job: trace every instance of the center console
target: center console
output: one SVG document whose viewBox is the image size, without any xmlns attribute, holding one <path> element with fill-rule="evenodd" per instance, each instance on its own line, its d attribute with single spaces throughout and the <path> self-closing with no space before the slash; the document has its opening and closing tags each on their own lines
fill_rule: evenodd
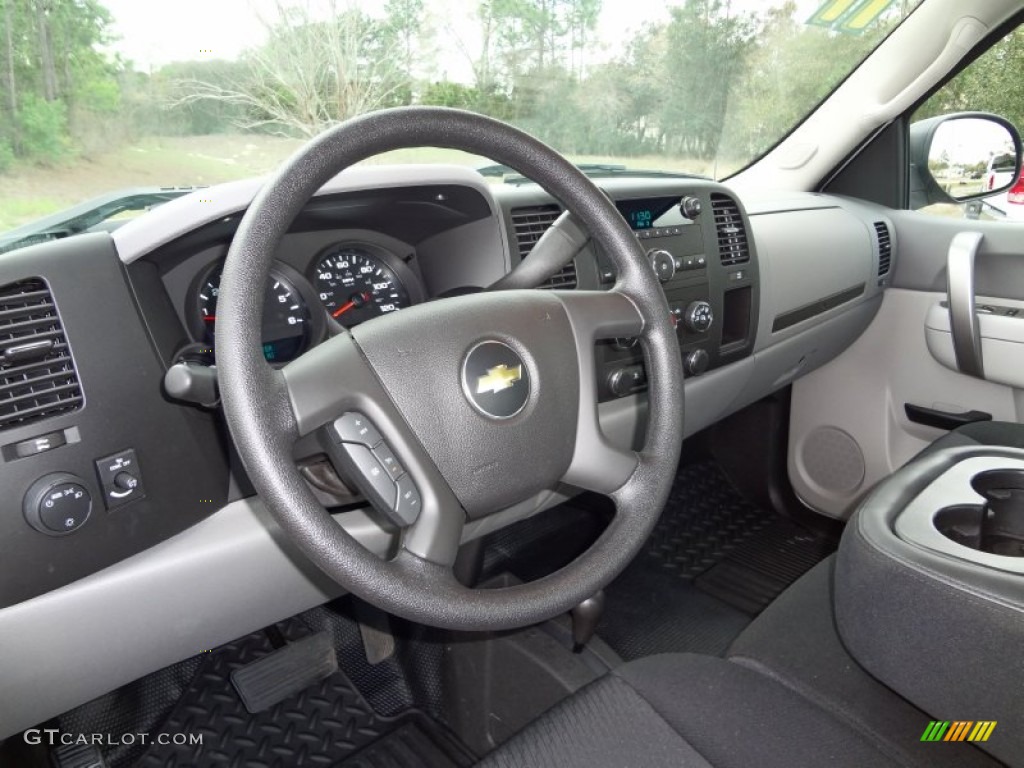
<svg viewBox="0 0 1024 768">
<path fill-rule="evenodd" d="M 750 355 L 756 337 L 759 295 L 757 261 L 744 213 L 736 199 L 712 184 L 693 189 L 690 194 L 627 198 L 615 201 L 620 212 L 633 229 L 662 284 L 677 330 L 686 375 L 692 377 Z M 634 394 L 647 388 L 641 351 L 635 339 L 621 339 L 602 343 L 597 350 L 599 400 L 605 401 Z M 609 289 L 617 278 L 609 258 L 598 250 L 597 261 L 601 286 Z"/>
<path fill-rule="evenodd" d="M 1024 659 L 1020 650 L 1024 645 L 1024 450 L 988 446 L 939 450 L 911 462 L 882 483 L 854 515 L 844 535 L 837 560 L 834 585 L 837 628 L 847 649 L 873 676 L 934 717 L 944 720 L 997 722 L 992 738 L 976 745 L 1012 765 L 1024 754 L 1024 734 L 1012 725 L 1024 721 Z"/>
</svg>

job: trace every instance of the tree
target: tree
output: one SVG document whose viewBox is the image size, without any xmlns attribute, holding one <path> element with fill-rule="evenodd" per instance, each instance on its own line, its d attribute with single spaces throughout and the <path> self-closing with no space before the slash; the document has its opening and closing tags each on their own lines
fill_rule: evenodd
<svg viewBox="0 0 1024 768">
<path fill-rule="evenodd" d="M 74 144 L 81 148 L 85 134 L 106 135 L 103 129 L 93 130 L 98 115 L 115 113 L 118 105 L 118 87 L 115 67 L 96 47 L 107 40 L 110 15 L 98 0 L 0 0 L 0 46 L 2 50 L 0 88 L 3 92 L 0 113 L 0 134 L 7 139 L 1 143 L 21 157 L 40 162 L 51 162 L 68 153 Z"/>
<path fill-rule="evenodd" d="M 658 118 L 665 148 L 674 153 L 702 158 L 712 158 L 717 154 L 730 93 L 746 65 L 746 60 L 756 35 L 756 24 L 749 17 L 733 15 L 730 2 L 722 0 L 687 0 L 683 5 L 672 9 L 670 21 L 663 31 L 665 38 L 661 81 L 674 83 L 660 103 Z"/>
<path fill-rule="evenodd" d="M 414 76 L 414 71 L 420 62 L 418 57 L 420 37 L 425 33 L 424 24 L 424 0 L 387 0 L 384 8 L 386 29 L 395 39 L 397 51 L 401 57 L 402 70 L 407 78 L 411 80 Z"/>
<path fill-rule="evenodd" d="M 260 47 L 249 51 L 241 58 L 241 75 L 227 83 L 191 78 L 178 83 L 177 107 L 210 100 L 236 107 L 243 116 L 237 121 L 240 128 L 290 136 L 310 137 L 347 118 L 381 108 L 404 103 L 408 98 L 407 81 L 398 65 L 400 49 L 384 23 L 366 15 L 352 2 L 340 8 L 335 0 L 330 1 L 328 18 L 320 19 L 309 5 L 289 6 L 277 0 L 277 21 L 268 25 L 268 41 Z"/>
</svg>

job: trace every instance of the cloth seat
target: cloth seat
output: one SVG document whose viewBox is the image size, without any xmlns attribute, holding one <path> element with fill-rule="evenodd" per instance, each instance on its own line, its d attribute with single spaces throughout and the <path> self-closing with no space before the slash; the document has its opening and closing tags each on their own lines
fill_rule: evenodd
<svg viewBox="0 0 1024 768">
<path fill-rule="evenodd" d="M 623 665 L 556 706 L 482 761 L 481 768 L 697 768 L 761 768 L 809 766 L 885 767 L 899 765 L 861 734 L 776 680 L 737 663 L 715 657 L 686 654 L 668 654 L 649 657 Z"/>
</svg>

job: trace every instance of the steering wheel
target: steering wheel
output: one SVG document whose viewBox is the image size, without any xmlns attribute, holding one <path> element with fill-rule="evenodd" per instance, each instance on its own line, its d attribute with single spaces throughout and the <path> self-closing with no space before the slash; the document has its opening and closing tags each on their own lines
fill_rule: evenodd
<svg viewBox="0 0 1024 768">
<path fill-rule="evenodd" d="M 612 203 L 585 175 L 552 149 L 517 129 L 477 114 L 442 108 L 417 107 L 378 111 L 340 124 L 307 144 L 266 183 L 243 216 L 222 270 L 215 341 L 222 401 L 230 431 L 252 483 L 270 512 L 301 552 L 348 591 L 389 612 L 420 623 L 459 630 L 495 630 L 531 625 L 571 609 L 610 582 L 638 552 L 662 511 L 674 477 L 682 441 L 683 380 L 678 343 L 664 294 L 637 240 Z M 271 368 L 260 351 L 264 288 L 277 245 L 307 201 L 329 179 L 352 164 L 385 151 L 421 146 L 453 148 L 492 158 L 532 178 L 567 206 L 616 265 L 618 278 L 611 291 L 504 290 L 438 300 L 370 320 L 315 347 L 281 369 Z M 505 509 L 561 482 L 611 497 L 617 512 L 596 542 L 576 560 L 545 578 L 508 588 L 473 590 L 457 581 L 452 570 L 465 523 Z M 329 455 L 400 530 L 398 552 L 386 560 L 368 551 L 335 522 L 303 480 L 292 457 L 295 441 L 314 432 Z M 645 442 L 640 453 L 611 446 L 598 423 L 594 342 L 615 337 L 640 337 L 647 370 L 649 409 Z M 556 235 L 539 244 L 527 262 L 559 261 Z"/>
</svg>

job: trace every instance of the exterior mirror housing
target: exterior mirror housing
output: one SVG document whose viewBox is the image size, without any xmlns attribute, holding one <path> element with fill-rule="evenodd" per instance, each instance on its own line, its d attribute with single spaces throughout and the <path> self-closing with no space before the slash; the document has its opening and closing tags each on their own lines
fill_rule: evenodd
<svg viewBox="0 0 1024 768">
<path fill-rule="evenodd" d="M 944 115 L 916 122 L 910 126 L 909 149 L 911 162 L 910 185 L 910 208 L 915 209 L 937 203 L 960 203 L 990 196 L 1010 189 L 1018 179 L 1021 170 L 1022 144 L 1018 131 L 1010 121 L 994 114 L 967 112 Z"/>
</svg>

